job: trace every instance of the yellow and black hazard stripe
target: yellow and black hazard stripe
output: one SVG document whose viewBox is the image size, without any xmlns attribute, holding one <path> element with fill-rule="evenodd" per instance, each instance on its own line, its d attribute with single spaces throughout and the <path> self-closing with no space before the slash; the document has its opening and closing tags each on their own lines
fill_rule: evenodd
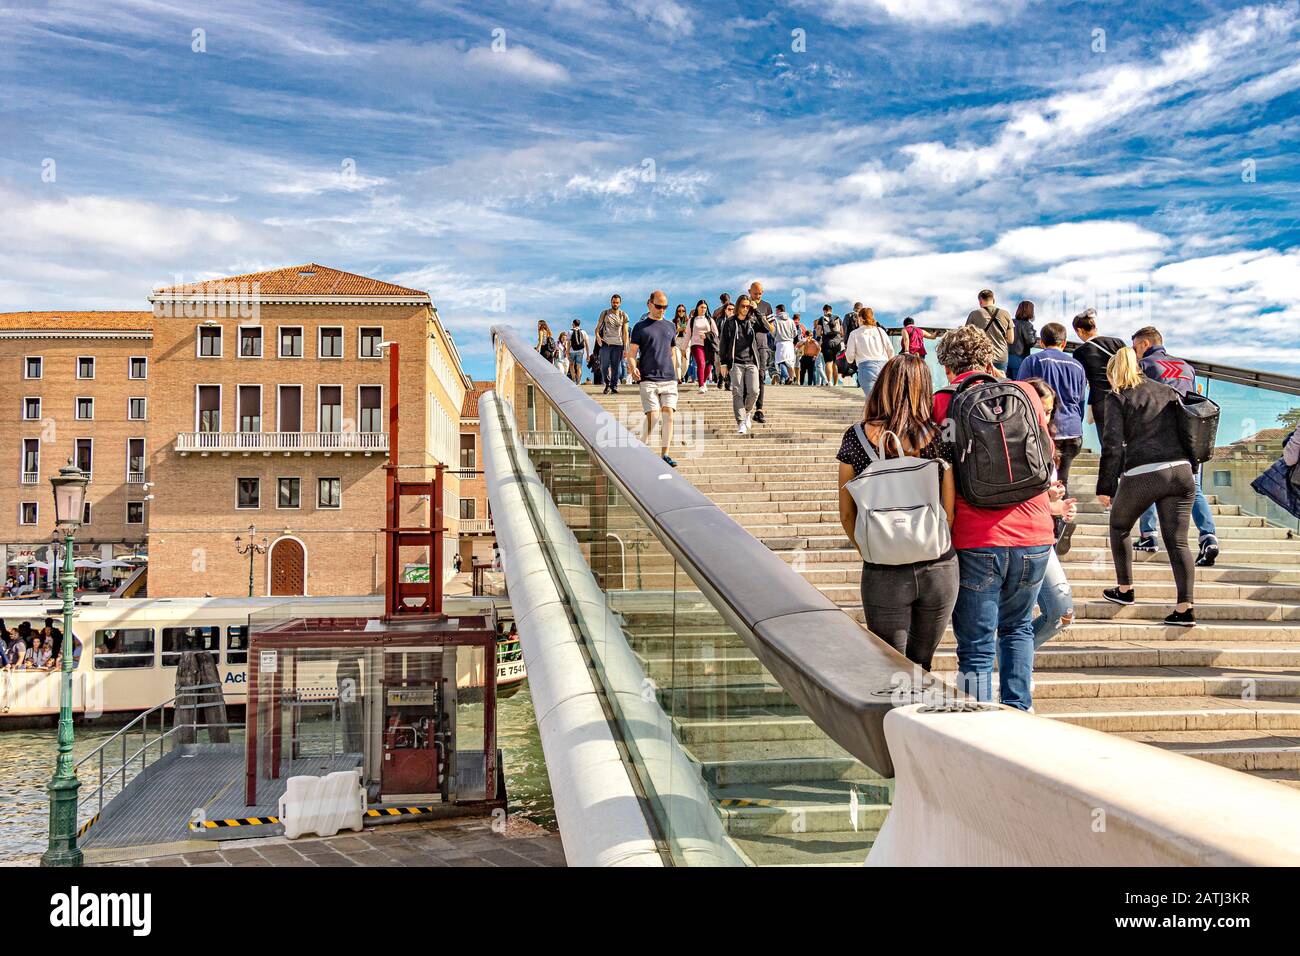
<svg viewBox="0 0 1300 956">
<path fill-rule="evenodd" d="M 776 801 L 768 799 L 725 798 L 719 801 L 719 807 L 728 808 L 771 807 L 776 806 Z"/>
<path fill-rule="evenodd" d="M 77 833 L 77 838 L 79 839 L 96 823 L 99 818 L 100 814 L 98 812 L 80 827 Z"/>
<path fill-rule="evenodd" d="M 232 818 L 209 820 L 204 820 L 198 823 L 190 823 L 190 829 L 195 830 L 266 825 L 281 823 L 277 817 L 269 816 L 268 817 Z"/>
<path fill-rule="evenodd" d="M 435 809 L 432 805 L 422 807 L 392 807 L 367 809 L 366 816 L 371 818 L 382 817 L 397 817 L 431 813 Z"/>
</svg>

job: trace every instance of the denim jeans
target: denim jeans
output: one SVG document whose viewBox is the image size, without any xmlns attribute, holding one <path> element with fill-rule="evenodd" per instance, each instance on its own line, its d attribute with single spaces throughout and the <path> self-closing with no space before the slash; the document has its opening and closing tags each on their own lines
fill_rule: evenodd
<svg viewBox="0 0 1300 956">
<path fill-rule="evenodd" d="M 1006 368 L 1006 373 L 1008 378 L 1013 379 L 1017 378 L 1019 368 L 1025 357 L 1011 352 L 1008 356 Z"/>
<path fill-rule="evenodd" d="M 999 669 L 1001 703 L 1026 711 L 1032 704 L 1030 688 L 1034 646 L 1031 614 L 1036 604 L 1052 548 L 1047 544 L 1029 547 L 997 547 L 959 550 L 960 586 L 952 623 L 957 645 L 959 689 L 981 701 L 992 701 L 992 675 L 996 658 Z"/>
<path fill-rule="evenodd" d="M 859 361 L 857 365 L 857 379 L 865 398 L 869 398 L 872 389 L 885 363 L 881 361 Z"/>
<path fill-rule="evenodd" d="M 1209 537 L 1217 538 L 1217 530 L 1212 513 L 1201 488 L 1201 475 L 1199 467 L 1195 473 L 1196 495 L 1192 510 L 1192 519 L 1198 530 L 1198 537 L 1200 542 Z M 1144 538 L 1154 537 L 1157 526 L 1157 512 L 1156 507 L 1153 503 L 1142 515 L 1139 523 L 1140 535 Z"/>
<path fill-rule="evenodd" d="M 1036 650 L 1061 631 L 1060 618 L 1073 610 L 1072 591 L 1059 558 L 1053 549 L 1049 554 L 1047 567 L 1039 593 L 1037 603 L 1040 613 L 1033 623 L 1034 650 Z"/>
<path fill-rule="evenodd" d="M 818 355 L 816 359 L 815 368 L 815 385 L 820 386 L 826 385 L 828 381 L 826 373 L 824 360 L 822 356 Z"/>
<path fill-rule="evenodd" d="M 618 375 L 624 350 L 622 345 L 605 344 L 600 347 L 600 364 L 604 385 L 608 387 L 615 386 L 620 382 Z"/>
</svg>

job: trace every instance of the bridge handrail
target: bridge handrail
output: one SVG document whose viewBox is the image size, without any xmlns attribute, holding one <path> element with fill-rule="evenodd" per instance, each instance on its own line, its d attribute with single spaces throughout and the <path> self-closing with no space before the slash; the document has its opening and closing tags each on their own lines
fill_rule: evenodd
<svg viewBox="0 0 1300 956">
<path fill-rule="evenodd" d="M 508 350 L 595 461 L 599 462 L 623 496 L 685 572 L 808 717 L 842 748 L 885 777 L 894 771 L 882 725 L 901 684 L 912 679 L 916 669 L 905 657 L 870 633 L 635 438 L 614 417 L 536 352 L 521 335 L 500 325 L 493 329 L 494 342 Z M 902 702 L 912 701 L 905 688 L 901 693 Z"/>
<path fill-rule="evenodd" d="M 1177 351 L 1177 356 L 1192 365 L 1197 374 L 1211 380 L 1264 388 L 1289 394 L 1300 395 L 1300 377 L 1277 372 L 1235 366 L 1191 358 Z M 926 331 L 932 332 L 939 336 L 952 330 L 952 327 L 932 326 L 919 326 Z M 886 327 L 887 334 L 897 336 L 901 334 L 901 327 Z M 1068 340 L 1064 350 L 1072 352 L 1081 344 Z"/>
</svg>

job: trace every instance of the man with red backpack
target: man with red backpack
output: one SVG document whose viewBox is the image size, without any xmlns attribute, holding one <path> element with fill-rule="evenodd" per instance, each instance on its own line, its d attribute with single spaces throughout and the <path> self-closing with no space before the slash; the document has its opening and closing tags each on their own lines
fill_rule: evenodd
<svg viewBox="0 0 1300 956">
<path fill-rule="evenodd" d="M 957 551 L 961 585 L 951 624 L 957 641 L 958 688 L 982 701 L 992 700 L 992 674 L 997 661 L 1001 703 L 1026 711 L 1032 708 L 1030 685 L 1034 652 L 1032 618 L 1055 539 L 1053 511 L 1069 505 L 1068 499 L 1053 505 L 1049 499 L 1054 449 L 1047 428 L 1047 419 L 1037 391 L 1025 383 L 1008 381 L 994 373 L 996 350 L 986 332 L 969 324 L 945 333 L 937 348 L 937 357 L 947 374 L 949 385 L 934 394 L 933 418 L 941 424 L 957 477 L 956 517 L 952 542 Z"/>
</svg>

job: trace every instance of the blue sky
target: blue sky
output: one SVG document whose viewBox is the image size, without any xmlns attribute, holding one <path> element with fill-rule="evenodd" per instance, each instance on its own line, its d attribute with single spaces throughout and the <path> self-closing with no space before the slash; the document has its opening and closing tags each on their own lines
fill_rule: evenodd
<svg viewBox="0 0 1300 956">
<path fill-rule="evenodd" d="M 593 318 L 613 290 L 638 307 L 654 287 L 687 304 L 764 279 L 771 301 L 872 305 L 889 321 L 910 314 L 938 325 L 958 323 L 986 284 L 1011 308 L 1022 297 L 1038 302 L 1040 322 L 1096 304 L 1119 334 L 1153 320 L 1184 355 L 1300 372 L 1300 134 L 1300 8 L 1297 4 L 1037 3 L 1026 0 L 793 0 L 764 4 L 662 0 L 516 0 L 506 3 L 122 0 L 17 2 L 0 11 L 0 310 L 143 307 L 153 285 L 315 261 L 428 289 L 475 377 L 491 377 L 489 326 Z"/>
</svg>

